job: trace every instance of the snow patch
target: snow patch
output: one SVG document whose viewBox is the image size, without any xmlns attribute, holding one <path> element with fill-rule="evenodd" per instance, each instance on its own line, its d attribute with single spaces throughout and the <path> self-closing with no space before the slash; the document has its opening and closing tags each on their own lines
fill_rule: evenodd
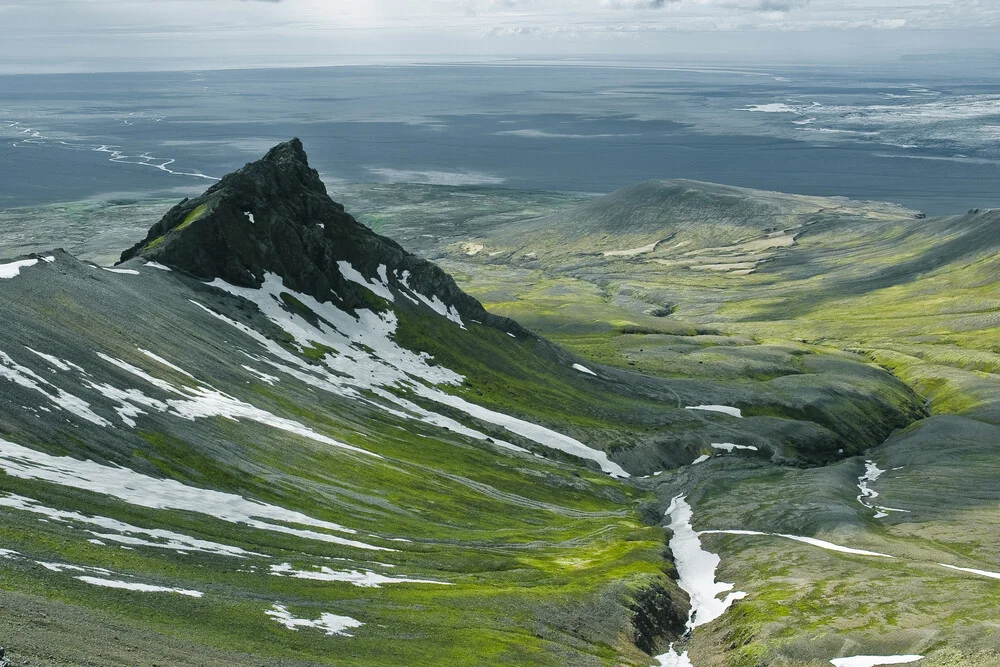
<svg viewBox="0 0 1000 667">
<path fill-rule="evenodd" d="M 193 421 L 198 418 L 223 417 L 236 421 L 246 419 L 328 445 L 380 459 L 384 457 L 369 451 L 340 442 L 317 432 L 297 422 L 278 416 L 216 390 L 203 387 L 199 387 L 191 391 L 192 396 L 183 400 L 167 400 L 175 415 Z"/>
<path fill-rule="evenodd" d="M 408 279 L 410 275 L 410 271 L 403 271 L 400 280 L 402 284 L 412 295 L 436 312 L 459 325 L 462 329 L 466 328 L 461 318 L 459 313 L 455 307 L 447 305 L 436 295 L 429 297 L 417 291 L 409 285 Z"/>
<path fill-rule="evenodd" d="M 252 367 L 244 364 L 242 367 L 254 375 L 260 380 L 272 386 L 276 383 L 280 381 L 279 377 L 267 374 Z"/>
<path fill-rule="evenodd" d="M 102 568 L 83 566 L 54 562 L 35 561 L 35 563 L 50 571 L 58 573 L 63 573 L 68 571 L 81 572 L 89 572 L 109 576 L 114 574 L 112 571 Z"/>
<path fill-rule="evenodd" d="M 347 280 L 360 285 L 377 295 L 391 302 L 395 301 L 394 296 L 387 285 L 387 281 L 379 282 L 371 281 L 352 266 L 349 262 L 341 260 L 337 262 L 341 275 Z"/>
<path fill-rule="evenodd" d="M 576 363 L 572 365 L 572 368 L 582 373 L 588 374 L 596 377 L 598 375 L 588 368 L 580 364 Z"/>
<path fill-rule="evenodd" d="M 39 260 L 37 259 L 27 259 L 4 264 L 0 264 L 0 279 L 11 279 L 17 277 L 20 273 L 21 269 L 31 267 L 37 265 Z"/>
<path fill-rule="evenodd" d="M 888 512 L 901 512 L 908 513 L 908 510 L 887 507 L 875 505 L 870 501 L 879 496 L 879 493 L 870 487 L 886 470 L 880 469 L 872 460 L 867 460 L 864 474 L 859 477 L 857 486 L 861 493 L 857 497 L 858 502 L 863 506 L 867 508 L 877 510 L 873 518 L 877 519 L 889 516 Z"/>
<path fill-rule="evenodd" d="M 156 262 L 151 261 L 147 261 L 144 266 L 168 272 L 172 272 L 172 269 L 166 266 Z"/>
<path fill-rule="evenodd" d="M 837 667 L 876 667 L 886 665 L 908 664 L 921 660 L 924 656 L 916 655 L 895 655 L 893 656 L 857 656 L 832 659 L 830 662 Z"/>
<path fill-rule="evenodd" d="M 201 598 L 204 594 L 199 591 L 158 586 L 138 583 L 98 578 L 89 576 L 77 576 L 76 579 L 88 584 L 97 586 L 141 592 L 168 593 L 172 593 L 195 598 Z"/>
<path fill-rule="evenodd" d="M 459 325 L 462 329 L 466 328 L 457 310 L 454 306 L 446 305 L 438 296 L 434 295 L 430 298 L 418 292 L 412 292 L 416 297 L 426 305 L 439 314 Z"/>
<path fill-rule="evenodd" d="M 184 396 L 184 392 L 167 381 L 155 377 L 143 370 L 122 360 L 110 356 L 103 353 L 97 353 L 97 356 L 103 360 L 145 381 L 155 387 L 167 393 Z"/>
<path fill-rule="evenodd" d="M 680 494 L 673 499 L 667 511 L 671 521 L 670 528 L 673 534 L 669 543 L 679 575 L 678 585 L 690 596 L 691 607 L 686 627 L 688 631 L 717 619 L 736 601 L 745 597 L 747 593 L 734 591 L 721 600 L 717 596 L 733 590 L 734 584 L 715 581 L 715 574 L 721 559 L 715 554 L 702 550 L 699 534 L 692 528 L 693 509 Z"/>
<path fill-rule="evenodd" d="M 297 631 L 301 628 L 314 628 L 324 631 L 327 636 L 353 636 L 347 630 L 364 626 L 362 622 L 347 616 L 339 616 L 324 612 L 319 619 L 311 620 L 294 617 L 284 605 L 275 603 L 271 610 L 264 612 L 269 616 L 290 630 Z"/>
<path fill-rule="evenodd" d="M 895 558 L 890 555 L 847 547 L 810 537 L 745 530 L 705 530 L 698 535 L 711 534 L 742 535 L 766 536 L 779 537 L 808 544 L 814 546 L 827 550 L 855 555 L 888 558 Z"/>
<path fill-rule="evenodd" d="M 758 451 L 757 446 L 749 446 L 730 443 L 712 443 L 711 446 L 716 449 L 724 450 L 731 453 L 735 450 L 741 450 Z"/>
<path fill-rule="evenodd" d="M 308 571 L 293 569 L 292 565 L 288 563 L 283 564 L 270 566 L 270 574 L 276 576 L 318 581 L 343 582 L 359 587 L 378 588 L 386 584 L 413 583 L 423 584 L 452 585 L 448 582 L 398 577 L 388 577 L 372 571 L 360 571 L 356 570 L 344 571 L 336 571 L 323 565 L 319 570 Z"/>
<path fill-rule="evenodd" d="M 620 466 L 609 459 L 606 453 L 592 448 L 575 439 L 539 425 L 493 411 L 455 396 L 436 389 L 429 388 L 422 384 L 416 384 L 413 388 L 417 394 L 433 401 L 454 407 L 471 416 L 482 421 L 503 427 L 510 431 L 543 445 L 581 458 L 596 461 L 603 471 L 614 477 L 626 478 L 630 475 Z"/>
<path fill-rule="evenodd" d="M 100 267 L 105 271 L 118 274 L 129 275 L 140 275 L 140 272 L 135 270 L 129 269 L 119 269 L 107 267 Z"/>
<path fill-rule="evenodd" d="M 72 370 L 76 370 L 80 372 L 84 372 L 83 368 L 77 365 L 49 354 L 43 353 L 26 346 L 24 347 L 26 349 L 41 358 L 60 371 L 68 372 Z"/>
<path fill-rule="evenodd" d="M 886 470 L 880 469 L 873 461 L 869 460 L 864 463 L 866 463 L 865 472 L 859 479 L 858 487 L 861 493 L 857 497 L 858 502 L 871 510 L 874 507 L 866 500 L 877 498 L 879 493 L 870 488 L 869 484 L 877 480 Z"/>
<path fill-rule="evenodd" d="M 740 409 L 734 407 L 719 405 L 701 405 L 697 406 L 689 406 L 685 409 L 691 410 L 717 412 L 727 414 L 738 418 L 742 418 L 742 413 Z"/>
<path fill-rule="evenodd" d="M 411 401 L 398 397 L 380 388 L 371 389 L 374 394 L 402 407 L 409 413 L 417 415 L 419 419 L 425 423 L 452 431 L 480 441 L 488 441 L 501 448 L 528 454 L 528 450 L 501 439 L 490 437 L 483 433 L 467 426 L 449 417 L 426 410 Z M 389 412 L 394 413 L 403 418 L 411 418 L 410 414 L 385 408 Z"/>
<path fill-rule="evenodd" d="M 693 461 L 692 461 L 691 465 L 699 464 L 708 460 L 712 457 L 708 455 L 701 455 Z"/>
<path fill-rule="evenodd" d="M 986 577 L 994 579 L 1000 579 L 1000 573 L 968 568 L 964 568 L 946 564 L 938 563 L 941 567 Z"/>
<path fill-rule="evenodd" d="M 693 663 L 689 659 L 687 650 L 680 654 L 676 653 L 673 642 L 669 647 L 667 653 L 655 657 L 659 667 L 693 667 Z"/>
<path fill-rule="evenodd" d="M 99 384 L 86 380 L 84 384 L 117 404 L 114 408 L 119 417 L 127 426 L 134 428 L 137 424 L 135 420 L 138 416 L 147 413 L 139 405 L 165 412 L 168 408 L 167 404 L 147 396 L 140 391 L 135 389 L 123 390 L 108 384 Z"/>
<path fill-rule="evenodd" d="M 112 425 L 107 420 L 93 412 L 87 402 L 53 385 L 29 369 L 14 362 L 12 358 L 0 350 L 0 378 L 4 378 L 24 388 L 39 392 L 54 405 L 91 423 L 104 427 Z"/>
<path fill-rule="evenodd" d="M 193 375 L 176 365 L 157 355 L 150 351 L 141 348 L 137 348 L 140 352 L 156 362 L 189 378 L 196 379 Z"/>
</svg>

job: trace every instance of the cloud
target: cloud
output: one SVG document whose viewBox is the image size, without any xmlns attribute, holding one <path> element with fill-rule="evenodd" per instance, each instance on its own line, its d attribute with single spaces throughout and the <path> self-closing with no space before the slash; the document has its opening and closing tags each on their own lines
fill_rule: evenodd
<svg viewBox="0 0 1000 667">
<path fill-rule="evenodd" d="M 603 4 L 608 7 L 616 9 L 637 10 L 657 10 L 667 7 L 688 5 L 701 8 L 708 12 L 715 7 L 733 10 L 739 10 L 764 13 L 784 13 L 804 7 L 809 4 L 810 0 L 664 0 L 604 0 Z"/>
<path fill-rule="evenodd" d="M 847 3 L 840 0 L 336 0 L 21 0 L 0 0 L 0 68 L 4 71 L 63 71 L 67 68 L 125 69 L 221 67 L 328 63 L 365 56 L 401 54 L 532 55 L 607 52 L 664 53 L 731 54 L 737 51 L 729 36 L 702 42 L 664 35 L 719 33 L 744 37 L 758 49 L 772 50 L 777 41 L 751 35 L 779 35 L 802 52 L 810 52 L 810 42 L 793 33 L 885 31 L 886 35 L 920 30 L 953 31 L 948 39 L 955 48 L 969 46 L 968 35 L 1000 30 L 1000 3 L 996 0 L 869 0 Z M 895 42 L 913 53 L 938 47 L 943 41 L 932 43 L 916 32 L 911 40 Z M 995 48 L 995 40 L 978 37 L 975 46 Z"/>
<path fill-rule="evenodd" d="M 808 4 L 809 0 L 759 0 L 755 5 L 755 10 L 763 12 L 786 12 L 803 7 Z"/>
<path fill-rule="evenodd" d="M 668 4 L 668 0 L 605 0 L 605 5 L 618 9 L 660 9 Z M 670 3 L 678 2 L 681 0 L 669 0 Z"/>
</svg>

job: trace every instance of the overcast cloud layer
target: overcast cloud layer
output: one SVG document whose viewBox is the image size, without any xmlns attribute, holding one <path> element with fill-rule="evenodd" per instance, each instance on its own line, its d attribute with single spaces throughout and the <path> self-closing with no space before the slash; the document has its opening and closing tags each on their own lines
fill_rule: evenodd
<svg viewBox="0 0 1000 667">
<path fill-rule="evenodd" d="M 1000 22 L 1000 0 L 603 0 L 0 0 L 0 71 L 66 71 L 321 64 L 404 54 L 442 57 L 491 55 L 654 54 L 728 58 L 750 57 L 830 59 L 992 47 Z"/>
</svg>

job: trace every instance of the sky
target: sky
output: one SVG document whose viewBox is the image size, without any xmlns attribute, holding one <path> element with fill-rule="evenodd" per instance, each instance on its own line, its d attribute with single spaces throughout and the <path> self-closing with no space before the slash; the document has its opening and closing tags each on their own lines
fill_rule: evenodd
<svg viewBox="0 0 1000 667">
<path fill-rule="evenodd" d="M 496 57 L 536 58 L 580 56 L 661 57 L 731 61 L 849 61 L 853 59 L 894 58 L 907 54 L 995 50 L 1000 21 L 1000 0 L 0 0 L 0 73 L 214 68 L 332 64 L 389 60 L 457 60 Z"/>
</svg>

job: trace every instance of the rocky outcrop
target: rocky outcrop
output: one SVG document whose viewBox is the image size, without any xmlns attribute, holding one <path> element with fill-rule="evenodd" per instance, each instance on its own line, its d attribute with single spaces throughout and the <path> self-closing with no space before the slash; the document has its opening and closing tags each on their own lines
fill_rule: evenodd
<svg viewBox="0 0 1000 667">
<path fill-rule="evenodd" d="M 321 301 L 331 301 L 348 310 L 372 306 L 372 292 L 345 276 L 340 263 L 346 262 L 369 281 L 386 283 L 391 290 L 416 293 L 454 307 L 464 317 L 519 334 L 529 334 L 513 321 L 488 314 L 478 301 L 461 291 L 450 276 L 435 265 L 406 252 L 400 245 L 366 228 L 330 198 L 317 172 L 311 168 L 301 142 L 296 138 L 272 148 L 262 159 L 226 176 L 197 199 L 184 199 L 151 228 L 145 239 L 122 254 L 122 262 L 141 256 L 206 281 L 218 278 L 237 286 L 260 287 L 267 273 L 279 274 L 290 289 L 310 295 Z"/>
<path fill-rule="evenodd" d="M 687 614 L 687 606 L 681 598 L 684 594 L 678 590 L 675 583 L 658 580 L 636 592 L 631 606 L 632 613 L 633 641 L 642 652 L 654 655 L 662 650 L 665 638 L 679 639 L 684 633 Z"/>
</svg>

